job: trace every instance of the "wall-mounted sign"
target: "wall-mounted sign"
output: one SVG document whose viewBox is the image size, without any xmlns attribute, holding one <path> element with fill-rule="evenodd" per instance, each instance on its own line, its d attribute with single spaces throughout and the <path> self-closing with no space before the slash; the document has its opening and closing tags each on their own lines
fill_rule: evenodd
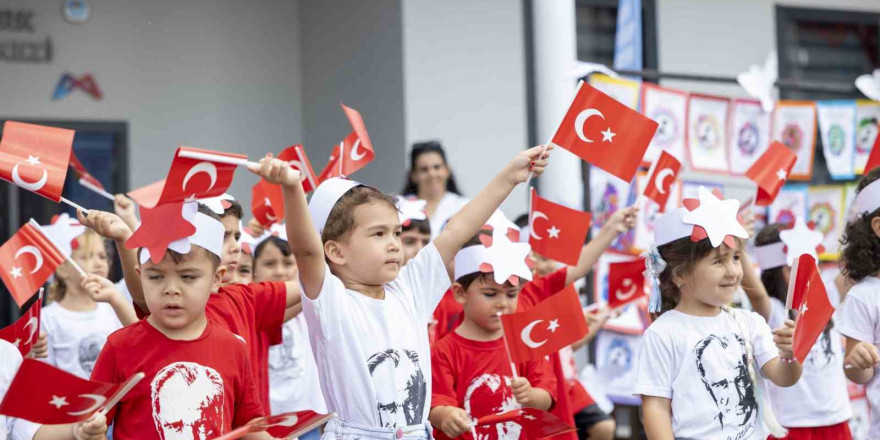
<svg viewBox="0 0 880 440">
<path fill-rule="evenodd" d="M 57 100 L 62 99 L 76 89 L 80 89 L 95 100 L 102 100 L 102 93 L 91 73 L 87 73 L 77 78 L 73 77 L 69 72 L 65 72 L 60 79 L 55 88 L 52 99 Z"/>
<path fill-rule="evenodd" d="M 62 8 L 62 13 L 65 20 L 71 23 L 76 24 L 82 23 L 86 21 L 90 18 L 91 10 L 90 5 L 87 0 L 64 0 Z"/>
<path fill-rule="evenodd" d="M 39 38 L 23 38 L 29 36 L 19 34 L 32 34 L 36 32 L 33 22 L 34 16 L 34 11 L 25 9 L 0 9 L 0 62 L 19 63 L 51 63 L 53 51 L 51 38 L 47 36 Z M 13 34 L 11 39 L 5 38 L 6 34 Z"/>
</svg>

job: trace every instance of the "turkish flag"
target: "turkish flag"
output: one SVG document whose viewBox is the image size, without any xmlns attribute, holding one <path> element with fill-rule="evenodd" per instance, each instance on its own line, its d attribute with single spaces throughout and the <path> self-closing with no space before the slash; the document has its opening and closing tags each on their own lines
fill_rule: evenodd
<svg viewBox="0 0 880 440">
<path fill-rule="evenodd" d="M 129 196 L 142 207 L 153 208 L 160 204 L 172 202 L 179 202 L 190 199 L 201 199 L 219 196 L 226 192 L 232 182 L 236 165 L 207 160 L 185 158 L 180 156 L 184 151 L 213 155 L 217 157 L 244 160 L 248 157 L 243 155 L 183 147 L 179 147 L 172 162 L 170 170 L 166 179 L 129 192 Z"/>
<path fill-rule="evenodd" d="M 212 440 L 232 440 L 240 438 L 250 433 L 256 432 L 267 431 L 273 438 L 282 439 L 293 439 L 313 430 L 326 423 L 333 415 L 320 414 L 315 412 L 306 410 L 307 411 L 292 412 L 254 419 L 247 424 L 214 439 Z"/>
<path fill-rule="evenodd" d="M 657 123 L 588 84 L 581 83 L 573 102 L 552 139 L 552 143 L 570 151 L 584 160 L 628 182 L 632 179 L 658 127 Z"/>
<path fill-rule="evenodd" d="M 793 337 L 793 352 L 799 362 L 803 363 L 815 343 L 828 324 L 835 310 L 829 300 L 823 281 L 820 276 L 815 260 L 809 253 L 799 256 L 797 263 L 797 276 L 792 276 L 792 283 L 794 287 L 795 296 L 803 299 L 798 306 L 798 314 Z"/>
<path fill-rule="evenodd" d="M 644 284 L 645 280 L 644 275 L 645 267 L 645 263 L 643 259 L 639 259 L 634 261 L 617 263 L 611 263 L 609 266 L 608 279 L 608 307 L 612 309 L 617 308 L 637 300 L 645 295 Z"/>
<path fill-rule="evenodd" d="M 278 159 L 288 162 L 290 166 L 299 171 L 303 177 L 302 183 L 304 191 L 308 193 L 315 190 L 319 184 L 317 177 L 303 148 L 301 145 L 294 145 L 284 150 L 278 155 Z"/>
<path fill-rule="evenodd" d="M 872 150 L 866 163 L 865 168 L 863 174 L 867 174 L 875 168 L 880 167 L 880 134 L 875 139 L 875 141 L 872 147 Z M 880 124 L 878 124 L 878 131 L 880 131 Z"/>
<path fill-rule="evenodd" d="M 758 188 L 755 204 L 759 206 L 769 206 L 776 197 L 779 191 L 786 181 L 790 172 L 796 161 L 797 157 L 793 151 L 778 141 L 774 141 L 746 172 L 746 176 L 757 184 Z"/>
<path fill-rule="evenodd" d="M 545 257 L 570 265 L 576 265 L 578 261 L 591 224 L 591 214 L 563 206 L 542 198 L 537 195 L 533 187 L 530 194 L 531 198 L 531 206 L 529 218 L 529 244 L 535 252 Z"/>
<path fill-rule="evenodd" d="M 60 202 L 62 192 L 72 151 L 72 145 L 75 131 L 71 130 L 12 121 L 7 121 L 4 126 L 0 148 L 0 178 L 9 181 L 26 190 L 34 192 L 55 202 Z"/>
<path fill-rule="evenodd" d="M 37 342 L 39 336 L 42 302 L 42 298 L 38 298 L 36 302 L 14 323 L 0 330 L 0 338 L 9 342 L 16 346 L 24 358 L 29 354 L 33 344 Z"/>
<path fill-rule="evenodd" d="M 353 129 L 351 133 L 339 144 L 334 147 L 327 165 L 318 178 L 319 182 L 334 177 L 350 176 L 373 160 L 374 156 L 374 151 L 362 117 L 358 111 L 344 105 L 340 104 Z"/>
<path fill-rule="evenodd" d="M 79 422 L 87 419 L 96 412 L 103 410 L 108 401 L 112 402 L 122 387 L 121 385 L 85 380 L 43 362 L 31 359 L 24 359 L 17 373 L 13 379 L 0 405 L 0 414 L 44 424 L 62 424 Z"/>
<path fill-rule="evenodd" d="M 506 423 L 510 422 L 519 424 L 522 428 L 521 438 L 532 439 L 541 439 L 552 436 L 569 432 L 576 431 L 576 429 L 568 425 L 563 421 L 551 413 L 535 408 L 523 408 L 482 417 L 477 420 L 476 426 L 494 425 L 500 423 Z"/>
<path fill-rule="evenodd" d="M 105 189 L 101 182 L 96 178 L 88 172 L 88 171 L 77 157 L 71 149 L 71 155 L 69 165 L 74 171 L 78 175 L 79 179 L 84 181 L 102 190 L 106 190 Z"/>
<path fill-rule="evenodd" d="M 681 167 L 680 161 L 663 149 L 658 160 L 652 166 L 653 170 L 644 191 L 644 195 L 648 198 L 656 202 L 659 206 L 659 212 L 664 212 L 667 202 L 669 198 L 672 185 L 676 179 Z"/>
<path fill-rule="evenodd" d="M 531 360 L 538 359 L 555 352 L 579 340 L 588 334 L 588 328 L 577 293 L 572 284 L 542 302 L 536 306 L 524 312 L 502 315 L 501 318 L 512 362 L 526 362 Z"/>
<path fill-rule="evenodd" d="M 0 248 L 0 277 L 10 292 L 20 308 L 42 286 L 55 271 L 57 267 L 65 261 L 65 257 L 62 253 L 40 229 L 31 223 L 27 223 Z"/>
<path fill-rule="evenodd" d="M 183 217 L 184 201 L 166 203 L 150 208 L 140 207 L 141 224 L 125 243 L 126 248 L 130 249 L 145 248 L 149 250 L 151 260 L 155 263 L 161 262 L 170 244 L 178 240 L 189 237 L 196 233 L 195 226 Z"/>
<path fill-rule="evenodd" d="M 252 196 L 251 203 L 252 213 L 255 218 L 263 227 L 267 228 L 276 223 L 283 221 L 284 215 L 284 202 L 282 189 L 280 185 L 270 183 L 261 179 L 257 184 L 252 187 Z"/>
</svg>

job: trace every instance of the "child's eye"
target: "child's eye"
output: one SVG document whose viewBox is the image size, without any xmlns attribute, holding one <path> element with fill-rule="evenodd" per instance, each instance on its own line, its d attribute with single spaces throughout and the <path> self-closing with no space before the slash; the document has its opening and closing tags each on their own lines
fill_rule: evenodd
<svg viewBox="0 0 880 440">
<path fill-rule="evenodd" d="M 379 237 L 384 237 L 384 232 L 380 231 L 375 234 L 375 235 Z"/>
<path fill-rule="evenodd" d="M 193 275 L 183 275 L 181 278 L 185 280 L 191 281 L 197 279 L 197 277 Z"/>
<path fill-rule="evenodd" d="M 148 278 L 148 280 L 152 281 L 156 281 L 161 279 L 163 277 L 160 275 L 149 275 Z"/>
<path fill-rule="evenodd" d="M 399 238 L 400 236 L 401 238 L 402 232 L 400 231 L 396 231 L 395 234 L 395 236 Z"/>
</svg>

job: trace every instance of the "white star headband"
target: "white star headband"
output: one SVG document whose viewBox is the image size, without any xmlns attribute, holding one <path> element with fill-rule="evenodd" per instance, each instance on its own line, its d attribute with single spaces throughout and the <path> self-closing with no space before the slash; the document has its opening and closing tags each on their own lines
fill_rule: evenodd
<svg viewBox="0 0 880 440">
<path fill-rule="evenodd" d="M 51 225 L 41 225 L 43 233 L 49 237 L 56 245 L 65 257 L 71 257 L 73 248 L 72 242 L 86 231 L 86 227 L 80 224 L 76 219 L 72 219 L 66 212 L 58 216 L 56 220 Z"/>
<path fill-rule="evenodd" d="M 871 213 L 880 208 L 880 178 L 865 187 L 861 190 L 854 201 L 855 211 L 856 215 L 868 213 Z"/>
<path fill-rule="evenodd" d="M 353 188 L 359 186 L 364 186 L 356 181 L 343 178 L 330 178 L 321 183 L 314 192 L 308 205 L 309 212 L 315 227 L 320 234 L 322 233 L 331 211 L 340 198 Z"/>
<path fill-rule="evenodd" d="M 239 241 L 242 251 L 252 256 L 258 243 L 257 238 L 252 235 L 250 229 L 242 227 L 242 223 L 243 222 L 239 221 L 239 227 L 241 234 Z"/>
<path fill-rule="evenodd" d="M 802 217 L 796 217 L 795 226 L 790 229 L 780 231 L 780 242 L 770 244 L 763 246 L 756 247 L 756 253 L 761 271 L 783 266 L 792 266 L 795 260 L 804 254 L 808 254 L 818 261 L 817 253 L 825 252 L 822 243 L 824 236 L 821 232 L 814 230 L 806 224 Z"/>
<path fill-rule="evenodd" d="M 515 223 L 508 219 L 502 211 L 497 208 L 483 226 L 486 227 L 494 231 L 499 230 L 505 231 L 508 238 L 512 241 L 521 242 L 522 235 L 521 230 Z M 526 237 L 526 243 L 529 241 Z"/>
<path fill-rule="evenodd" d="M 426 200 L 411 198 L 410 197 L 396 196 L 396 203 L 400 221 L 403 226 L 408 226 L 411 220 L 427 220 L 426 208 L 427 204 Z"/>
<path fill-rule="evenodd" d="M 740 202 L 734 199 L 722 200 L 719 196 L 701 185 L 698 190 L 699 199 L 686 199 L 682 201 L 684 206 L 668 212 L 657 219 L 654 226 L 655 245 L 660 246 L 688 236 L 695 242 L 708 238 L 713 247 L 717 247 L 724 243 L 733 249 L 734 245 L 734 237 L 748 238 L 748 234 L 737 218 Z"/>
<path fill-rule="evenodd" d="M 531 280 L 533 275 L 526 260 L 531 249 L 528 244 L 511 241 L 506 233 L 498 233 L 493 229 L 491 237 L 485 235 L 481 236 L 482 245 L 476 245 L 465 248 L 458 252 L 454 260 L 454 274 L 456 281 L 464 276 L 479 272 L 485 273 L 493 272 L 495 282 L 499 284 L 509 282 L 515 286 L 519 284 L 519 279 Z"/>
<path fill-rule="evenodd" d="M 167 249 L 182 254 L 188 254 L 192 249 L 191 245 L 196 245 L 221 258 L 225 233 L 225 229 L 222 223 L 207 215 L 198 212 L 198 207 L 197 203 L 184 203 L 182 210 L 182 214 L 184 218 L 195 227 L 196 231 L 192 236 L 174 241 L 169 244 Z M 140 262 L 143 266 L 150 258 L 150 251 L 146 248 L 141 248 L 140 258 Z"/>
<path fill-rule="evenodd" d="M 225 212 L 225 210 L 231 206 L 231 202 L 235 201 L 234 197 L 227 193 L 225 193 L 219 196 L 210 198 L 200 199 L 198 201 L 210 209 L 215 213 L 222 216 Z"/>
</svg>

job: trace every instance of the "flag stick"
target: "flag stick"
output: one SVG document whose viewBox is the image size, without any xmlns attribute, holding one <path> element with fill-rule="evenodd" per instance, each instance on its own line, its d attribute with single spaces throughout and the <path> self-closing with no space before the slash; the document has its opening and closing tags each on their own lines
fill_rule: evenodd
<svg viewBox="0 0 880 440">
<path fill-rule="evenodd" d="M 473 439 L 476 440 L 478 439 L 478 437 L 475 429 L 476 425 L 475 423 L 472 423 L 470 427 Z"/>
<path fill-rule="evenodd" d="M 540 159 L 542 155 L 546 152 L 547 148 L 552 142 L 552 140 L 555 136 L 558 131 L 558 126 L 557 129 L 550 138 L 543 146 L 542 150 L 538 157 Z M 575 92 L 572 96 L 569 106 L 570 107 L 576 97 L 579 90 L 584 83 L 584 80 L 579 80 Z M 527 178 L 526 183 L 530 182 L 530 181 L 534 176 L 534 172 L 531 170 Z M 563 118 L 565 116 L 563 113 Z"/>
<path fill-rule="evenodd" d="M 83 212 L 83 214 L 87 216 L 89 214 L 89 210 L 88 210 L 80 205 L 63 197 L 61 197 L 61 202 L 62 202 L 74 208 Z"/>
<path fill-rule="evenodd" d="M 509 359 L 512 372 L 512 376 L 514 379 L 518 378 L 516 367 L 515 363 L 513 362 L 508 342 L 506 337 L 506 333 L 503 329 L 504 325 L 502 320 L 502 334 L 505 347 L 508 358 Z M 497 315 L 500 319 L 503 313 L 499 312 L 498 311 Z"/>
<path fill-rule="evenodd" d="M 343 163 L 345 154 L 344 153 L 344 140 L 340 142 L 339 161 L 339 171 L 340 177 L 344 177 L 343 170 Z"/>
<path fill-rule="evenodd" d="M 103 197 L 113 201 L 115 200 L 114 196 L 105 190 L 93 184 L 85 179 L 79 179 L 78 182 L 79 184 L 88 189 Z"/>
<path fill-rule="evenodd" d="M 28 223 L 35 228 L 57 249 L 59 248 L 58 246 L 50 236 L 46 234 L 42 227 L 34 220 L 30 219 Z M 83 278 L 87 277 L 88 275 L 72 258 L 70 255 L 65 255 L 65 259 L 76 269 Z"/>
<path fill-rule="evenodd" d="M 105 416 L 133 387 L 145 377 L 144 373 L 140 372 L 135 374 L 125 382 L 125 384 L 105 403 L 104 408 L 99 412 Z"/>
<path fill-rule="evenodd" d="M 247 160 L 247 158 L 240 158 L 208 153 L 193 151 L 183 150 L 178 153 L 179 157 L 198 160 L 202 160 L 225 164 L 241 166 L 249 166 L 247 165 L 259 166 L 259 163 Z"/>
</svg>

